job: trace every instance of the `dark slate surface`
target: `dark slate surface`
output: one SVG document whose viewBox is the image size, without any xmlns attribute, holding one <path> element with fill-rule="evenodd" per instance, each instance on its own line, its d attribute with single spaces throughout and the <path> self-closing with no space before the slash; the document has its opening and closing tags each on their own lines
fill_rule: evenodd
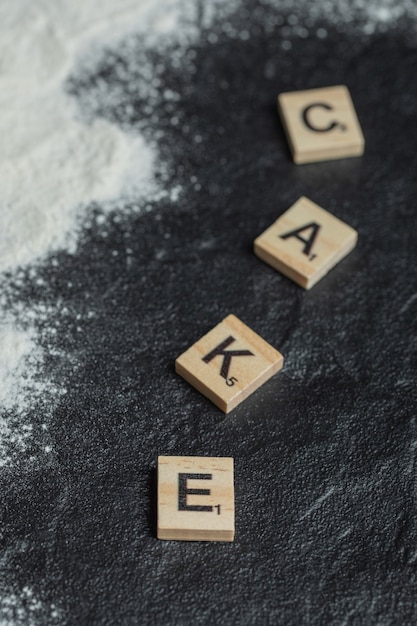
<svg viewBox="0 0 417 626">
<path fill-rule="evenodd" d="M 415 268 L 417 93 L 415 44 L 405 37 L 407 27 L 365 39 L 330 29 L 327 40 L 294 40 L 292 50 L 283 52 L 279 33 L 264 34 L 262 14 L 247 42 L 222 38 L 215 45 L 204 42 L 196 48 L 195 75 L 165 64 L 163 85 L 176 87 L 183 95 L 175 110 L 190 128 L 188 133 L 169 124 L 173 112 L 160 101 L 158 116 L 144 129 L 150 138 L 159 128 L 161 157 L 168 163 L 167 184 L 182 184 L 185 190 L 178 204 L 163 200 L 145 215 L 111 215 L 104 227 L 93 225 L 101 207 L 91 207 L 92 227 L 84 230 L 77 254 L 58 254 L 58 268 L 46 261 L 42 271 L 48 286 L 40 288 L 28 278 L 23 296 L 35 302 L 61 302 L 50 324 L 61 329 L 55 342 L 66 358 L 51 357 L 50 375 L 69 389 L 50 426 L 54 452 L 50 461 L 28 471 L 24 463 L 3 473 L 2 559 L 10 574 L 10 590 L 29 585 L 45 603 L 55 602 L 60 611 L 59 624 L 166 624 L 411 625 L 417 623 L 416 590 L 417 537 L 416 522 L 416 344 L 417 280 Z M 156 506 L 155 469 L 158 454 L 233 456 L 235 460 L 236 536 L 234 544 L 165 542 L 155 539 Z M 285 369 L 227 417 L 174 373 L 174 358 L 231 311 L 282 352 L 286 358 Z M 357 249 L 308 293 L 258 260 L 251 252 L 252 240 L 301 195 L 306 195 L 360 231 Z M 277 92 L 341 83 L 349 86 L 368 145 L 364 158 L 304 166 L 293 165 L 274 107 Z M 103 60 L 109 90 L 125 86 L 113 70 L 111 56 Z M 140 124 L 144 101 L 125 90 L 134 107 L 129 125 Z M 77 94 L 94 89 L 94 75 L 83 81 L 74 77 L 69 88 Z M 104 101 L 100 113 L 117 122 L 120 111 Z M 44 625 L 55 621 L 39 612 L 35 622 Z M 200 192 L 189 182 L 192 175 L 199 177 Z M 203 137 L 198 145 L 190 139 L 197 133 Z"/>
</svg>

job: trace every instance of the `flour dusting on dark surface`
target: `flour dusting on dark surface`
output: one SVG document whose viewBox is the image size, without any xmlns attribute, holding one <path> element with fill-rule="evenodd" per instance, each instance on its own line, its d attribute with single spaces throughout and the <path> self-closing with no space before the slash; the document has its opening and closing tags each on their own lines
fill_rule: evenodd
<svg viewBox="0 0 417 626">
<path fill-rule="evenodd" d="M 359 20 L 344 30 L 321 14 L 314 17 L 314 28 L 271 3 L 245 2 L 233 17 L 216 21 L 191 45 L 144 49 L 136 35 L 77 66 L 65 85 L 78 104 L 81 119 L 101 118 L 129 133 L 140 133 L 156 151 L 155 177 L 164 195 L 116 201 L 111 211 L 93 203 L 80 223 L 76 250 L 55 252 L 36 265 L 4 277 L 8 297 L 2 304 L 26 328 L 35 328 L 39 360 L 34 365 L 34 384 L 45 385 L 41 398 L 16 413 L 15 435 L 31 423 L 32 433 L 17 451 L 8 437 L 7 460 L 0 474 L 1 493 L 0 624 L 335 624 L 414 625 L 417 550 L 416 505 L 416 272 L 417 253 L 414 245 L 417 114 L 416 49 L 403 16 L 394 27 L 366 31 Z M 155 467 L 158 454 L 231 456 L 235 458 L 236 536 L 234 544 L 165 542 L 155 539 L 156 503 Z M 285 368 L 227 417 L 174 373 L 174 359 L 229 313 L 235 314 L 285 355 Z M 260 261 L 252 253 L 252 240 L 303 194 L 359 231 L 358 247 L 308 293 Z M 295 167 L 274 107 L 278 92 L 342 83 L 348 85 L 367 141 L 364 158 Z"/>
</svg>

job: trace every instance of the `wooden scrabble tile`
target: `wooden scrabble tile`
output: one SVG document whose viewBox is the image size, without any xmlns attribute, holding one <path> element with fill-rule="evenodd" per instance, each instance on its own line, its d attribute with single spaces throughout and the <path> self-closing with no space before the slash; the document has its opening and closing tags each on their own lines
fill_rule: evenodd
<svg viewBox="0 0 417 626">
<path fill-rule="evenodd" d="M 302 197 L 263 233 L 254 241 L 254 248 L 255 254 L 264 261 L 293 280 L 306 289 L 310 288 L 355 247 L 357 240 L 357 232 L 349 226 L 305 197 Z"/>
<path fill-rule="evenodd" d="M 222 457 L 158 456 L 158 512 L 157 533 L 158 539 L 198 541 L 234 541 L 234 491 L 233 458 Z"/>
<path fill-rule="evenodd" d="M 233 315 L 229 315 L 219 324 L 179 357 L 176 361 L 176 371 L 200 392 L 211 400 L 224 412 L 228 413 L 278 371 L 283 367 L 283 356 L 253 331 Z"/>
<path fill-rule="evenodd" d="M 302 91 L 283 93 L 278 96 L 278 110 L 281 117 L 293 157 L 294 162 L 298 164 L 350 157 L 363 155 L 365 142 L 348 89 L 344 85 L 330 87 Z"/>
</svg>

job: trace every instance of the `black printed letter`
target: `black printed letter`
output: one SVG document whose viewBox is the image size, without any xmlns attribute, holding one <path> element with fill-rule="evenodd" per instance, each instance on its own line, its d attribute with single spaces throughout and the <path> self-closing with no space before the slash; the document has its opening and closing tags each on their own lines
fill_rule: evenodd
<svg viewBox="0 0 417 626">
<path fill-rule="evenodd" d="M 309 257 L 313 245 L 319 231 L 320 227 L 317 223 L 312 222 L 294 230 L 284 234 L 279 237 L 285 240 L 291 237 L 295 237 L 303 243 L 305 244 L 302 252 Z M 305 238 L 298 234 L 308 229 L 313 229 L 309 238 Z"/>
<path fill-rule="evenodd" d="M 211 360 L 220 355 L 224 357 L 220 373 L 221 376 L 227 380 L 231 360 L 233 356 L 254 356 L 253 353 L 248 350 L 236 350 L 226 351 L 226 348 L 236 340 L 231 336 L 230 336 L 210 352 L 202 359 L 205 363 L 209 363 Z"/>
<path fill-rule="evenodd" d="M 178 511 L 196 511 L 203 512 L 205 511 L 210 512 L 213 510 L 213 506 L 199 505 L 187 505 L 187 495 L 204 495 L 208 496 L 211 493 L 209 489 L 195 489 L 187 487 L 187 479 L 204 480 L 212 480 L 212 474 L 178 473 Z"/>
<path fill-rule="evenodd" d="M 318 107 L 330 111 L 334 108 L 327 104 L 323 103 L 315 103 L 307 106 L 302 112 L 302 118 L 305 125 L 311 130 L 317 132 L 327 132 L 339 126 L 341 130 L 345 130 L 345 127 L 337 122 L 330 122 L 328 126 L 320 128 L 312 125 L 309 119 L 308 115 L 311 109 Z"/>
</svg>

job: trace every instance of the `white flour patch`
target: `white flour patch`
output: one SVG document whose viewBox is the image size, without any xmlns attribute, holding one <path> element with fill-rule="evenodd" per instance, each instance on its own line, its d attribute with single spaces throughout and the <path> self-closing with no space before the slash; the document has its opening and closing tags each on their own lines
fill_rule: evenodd
<svg viewBox="0 0 417 626">
<path fill-rule="evenodd" d="M 153 178 L 156 150 L 138 133 L 126 133 L 107 121 L 96 119 L 87 124 L 78 119 L 77 103 L 64 92 L 65 80 L 76 67 L 79 60 L 93 51 L 118 42 L 131 32 L 142 35 L 144 47 L 165 46 L 173 42 L 183 47 L 196 38 L 201 27 L 209 23 L 221 1 L 210 2 L 203 10 L 198 0 L 161 0 L 113 1 L 83 0 L 69 3 L 64 0 L 45 0 L 36 2 L 8 0 L 0 6 L 0 168 L 0 271 L 26 264 L 41 258 L 55 249 L 74 249 L 77 219 L 81 210 L 93 202 L 98 202 L 105 210 L 107 202 L 126 196 L 139 200 L 168 192 L 156 188 Z M 235 2 L 228 2 L 228 10 L 235 6 Z"/>
<path fill-rule="evenodd" d="M 97 202 L 102 211 L 113 209 L 116 202 L 125 199 L 138 210 L 147 202 L 167 196 L 174 202 L 179 196 L 179 188 L 165 190 L 153 180 L 158 150 L 137 131 L 127 131 L 103 119 L 82 120 L 77 102 L 65 90 L 66 80 L 82 60 L 122 40 L 131 32 L 143 37 L 143 47 L 164 47 L 175 43 L 180 50 L 197 38 L 202 27 L 208 25 L 218 10 L 229 13 L 237 3 L 230 2 L 222 10 L 220 0 L 210 2 L 202 9 L 198 0 L 117 0 L 81 0 L 69 3 L 64 0 L 6 0 L 0 4 L 0 184 L 0 272 L 12 271 L 14 285 L 18 284 L 16 269 L 43 259 L 52 252 L 62 249 L 75 252 L 77 235 L 86 207 Z M 0 467 L 12 463 L 14 454 L 25 450 L 33 429 L 27 414 L 47 397 L 49 413 L 63 392 L 42 376 L 45 355 L 40 347 L 37 327 L 48 318 L 48 309 L 28 302 L 10 305 L 6 297 L 2 297 L 0 307 Z M 3 296 L 8 288 L 6 279 L 2 282 Z"/>
<path fill-rule="evenodd" d="M 28 442 L 33 435 L 34 427 L 29 415 L 35 413 L 39 403 L 44 405 L 43 400 L 48 399 L 47 408 L 42 406 L 42 419 L 47 420 L 57 400 L 65 393 L 65 389 L 60 389 L 41 375 L 44 361 L 44 352 L 38 342 L 38 334 L 28 318 L 23 325 L 22 320 L 28 316 L 20 310 L 19 324 L 13 316 L 9 315 L 2 319 L 0 323 L 0 405 L 2 409 L 0 416 L 0 467 L 9 465 L 14 457 L 25 450 Z M 46 429 L 46 421 L 41 425 L 42 430 Z M 44 451 L 48 452 L 48 446 L 45 442 Z"/>
<path fill-rule="evenodd" d="M 6 410 L 17 409 L 20 411 L 26 406 L 27 399 L 22 388 L 19 393 L 12 393 L 16 379 L 21 383 L 30 384 L 31 380 L 31 369 L 29 360 L 36 369 L 41 359 L 41 356 L 34 340 L 32 331 L 24 331 L 16 327 L 11 321 L 6 319 L 1 321 L 0 326 L 0 376 L 2 383 L 0 390 L 0 401 L 2 405 Z"/>
<path fill-rule="evenodd" d="M 32 395 L 40 392 L 44 386 L 33 379 L 42 362 L 42 350 L 37 346 L 33 329 L 24 331 L 18 328 L 12 320 L 6 319 L 0 323 L 0 401 L 2 408 L 0 419 L 0 467 L 8 465 L 12 456 L 24 450 L 27 442 L 31 436 L 33 427 L 29 419 L 21 419 L 26 412 Z"/>
</svg>

